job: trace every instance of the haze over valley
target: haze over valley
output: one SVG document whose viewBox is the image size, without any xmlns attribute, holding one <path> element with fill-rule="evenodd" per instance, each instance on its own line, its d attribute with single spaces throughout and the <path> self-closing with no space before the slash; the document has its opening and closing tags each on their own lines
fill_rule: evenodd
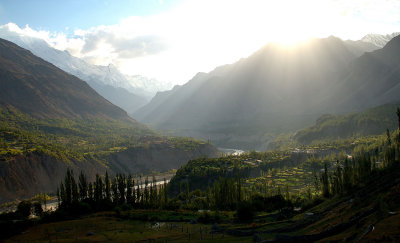
<svg viewBox="0 0 400 243">
<path fill-rule="evenodd" d="M 274 242 L 397 242 L 400 238 L 400 25 L 398 20 L 400 1 L 300 1 L 187 1 L 175 0 L 143 1 L 93 1 L 56 3 L 48 0 L 34 2 L 6 1 L 0 3 L 0 241 L 10 242 L 29 241 L 104 241 L 127 242 L 137 241 Z"/>
</svg>

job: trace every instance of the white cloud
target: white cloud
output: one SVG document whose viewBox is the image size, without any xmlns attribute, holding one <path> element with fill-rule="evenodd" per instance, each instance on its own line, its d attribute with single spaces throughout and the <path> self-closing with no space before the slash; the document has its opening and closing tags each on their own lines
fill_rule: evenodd
<svg viewBox="0 0 400 243">
<path fill-rule="evenodd" d="M 179 83 L 187 82 L 197 71 L 209 71 L 219 65 L 233 62 L 242 57 L 246 57 L 269 41 L 290 41 L 313 37 L 323 37 L 331 35 L 335 35 L 345 39 L 358 39 L 368 33 L 379 33 L 383 34 L 399 31 L 399 21 L 400 5 L 399 1 L 389 0 L 374 1 L 370 0 L 282 0 L 278 1 L 264 0 L 247 0 L 243 1 L 235 0 L 208 0 L 196 1 L 184 1 L 180 6 L 168 12 L 154 16 L 140 17 L 134 16 L 121 20 L 118 24 L 105 26 L 95 26 L 87 30 L 76 29 L 73 36 L 67 36 L 63 33 L 51 33 L 47 31 L 36 31 L 27 26 L 22 29 L 15 25 L 8 24 L 12 30 L 19 33 L 44 39 L 55 48 L 62 50 L 67 50 L 73 55 L 83 58 L 91 63 L 104 65 L 113 63 L 125 73 L 142 75 Z"/>
</svg>

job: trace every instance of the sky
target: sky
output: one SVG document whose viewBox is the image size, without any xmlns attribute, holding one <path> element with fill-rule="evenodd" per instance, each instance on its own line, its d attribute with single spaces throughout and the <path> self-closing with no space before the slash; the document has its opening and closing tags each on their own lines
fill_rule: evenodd
<svg viewBox="0 0 400 243">
<path fill-rule="evenodd" d="M 208 72 L 218 66 L 234 62 L 250 55 L 269 42 L 277 42 L 288 44 L 314 37 L 320 38 L 332 35 L 345 39 L 357 40 L 370 33 L 387 34 L 400 31 L 400 0 L 232 0 L 60 0 L 0 0 L 0 28 L 13 32 L 43 39 L 56 49 L 67 50 L 70 54 L 83 59 L 92 64 L 103 65 L 113 64 L 123 73 L 143 76 L 177 84 L 182 84 L 188 81 L 198 72 Z"/>
</svg>

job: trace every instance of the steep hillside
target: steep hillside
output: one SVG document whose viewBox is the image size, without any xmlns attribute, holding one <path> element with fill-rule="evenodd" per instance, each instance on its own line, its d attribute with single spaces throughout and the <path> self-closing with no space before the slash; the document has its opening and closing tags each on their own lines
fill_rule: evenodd
<svg viewBox="0 0 400 243">
<path fill-rule="evenodd" d="M 200 73 L 185 85 L 177 87 L 170 91 L 158 94 L 152 101 L 134 114 L 139 120 L 161 129 L 166 129 L 176 134 L 182 134 L 210 140 L 220 147 L 237 147 L 247 149 L 265 150 L 277 134 L 296 130 L 310 125 L 315 119 L 323 114 L 357 111 L 385 104 L 399 101 L 398 95 L 400 86 L 397 68 L 400 63 L 397 53 L 400 46 L 399 37 L 394 38 L 380 51 L 372 43 L 344 41 L 334 37 L 324 39 L 315 39 L 293 46 L 283 46 L 275 44 L 269 44 L 252 55 L 233 64 L 220 67 L 207 74 Z"/>
<path fill-rule="evenodd" d="M 23 112 L 37 117 L 56 118 L 78 118 L 97 117 L 113 119 L 130 119 L 125 112 L 102 97 L 92 89 L 84 82 L 74 76 L 68 74 L 51 64 L 35 56 L 31 53 L 6 40 L 0 39 L 0 80 L 1 84 L 0 95 L 0 106 L 4 108 L 11 106 Z"/>
<path fill-rule="evenodd" d="M 368 108 L 388 103 L 395 103 L 400 101 L 399 95 L 400 89 L 400 73 L 399 69 L 400 63 L 400 58 L 398 54 L 400 51 L 400 35 L 390 40 L 384 48 L 368 53 L 366 53 L 349 65 L 349 71 L 341 76 L 338 82 L 330 87 L 331 92 L 325 102 L 329 103 L 328 109 L 336 111 L 359 111 Z"/>
<path fill-rule="evenodd" d="M 339 39 L 332 37 L 324 39 L 314 39 L 296 46 L 282 46 L 275 44 L 269 44 L 252 55 L 233 64 L 220 67 L 207 74 L 199 74 L 186 84 L 158 95 L 147 105 L 134 114 L 137 119 L 163 129 L 178 130 L 178 134 L 186 134 L 203 138 L 209 138 L 215 143 L 222 146 L 239 146 L 251 149 L 263 149 L 273 134 L 304 127 L 321 114 L 321 110 L 316 109 L 319 100 L 326 96 L 326 86 L 335 81 L 340 73 L 347 71 L 348 64 L 355 58 L 354 50 Z"/>
<path fill-rule="evenodd" d="M 158 82 L 154 80 L 138 76 L 132 77 L 128 77 L 120 73 L 113 65 L 103 66 L 92 65 L 79 58 L 74 57 L 66 51 L 60 51 L 49 46 L 44 40 L 28 36 L 23 36 L 10 30 L 9 25 L 0 27 L 0 37 L 12 42 L 30 51 L 35 55 L 51 63 L 64 71 L 77 77 L 85 81 L 102 96 L 114 104 L 131 113 L 143 105 L 158 91 L 157 86 Z M 166 90 L 169 86 L 164 88 Z"/>
<path fill-rule="evenodd" d="M 371 135 L 379 135 L 386 129 L 390 129 L 391 131 L 397 128 L 396 117 L 395 111 L 400 105 L 396 105 L 385 105 L 369 109 L 359 113 L 353 113 L 342 115 L 324 115 L 318 118 L 315 125 L 297 132 L 296 133 L 293 138 L 297 141 L 303 144 L 308 144 L 317 141 L 326 141 L 338 139 L 344 139 L 352 137 L 359 137 Z"/>
</svg>

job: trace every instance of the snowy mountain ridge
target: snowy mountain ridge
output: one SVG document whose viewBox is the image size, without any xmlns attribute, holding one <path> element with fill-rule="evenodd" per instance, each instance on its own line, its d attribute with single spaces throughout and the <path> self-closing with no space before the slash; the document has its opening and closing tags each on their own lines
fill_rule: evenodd
<svg viewBox="0 0 400 243">
<path fill-rule="evenodd" d="M 122 74 L 115 66 L 111 64 L 107 66 L 92 65 L 81 59 L 73 56 L 68 53 L 68 51 L 61 51 L 51 47 L 47 42 L 41 39 L 28 36 L 25 36 L 10 30 L 7 25 L 0 27 L 0 38 L 8 40 L 24 48 L 29 50 L 35 55 L 40 57 L 67 72 L 78 77 L 93 86 L 92 84 L 96 83 L 96 85 L 107 85 L 119 88 L 123 88 L 132 93 L 143 97 L 147 100 L 151 99 L 157 92 L 171 89 L 174 85 L 171 83 L 163 83 L 155 79 L 150 79 L 139 75 L 131 76 Z"/>
<path fill-rule="evenodd" d="M 400 32 L 393 32 L 395 33 L 385 35 L 377 34 L 369 34 L 365 36 L 361 39 L 361 41 L 374 44 L 376 46 L 380 48 L 382 48 L 392 39 L 400 34 Z"/>
</svg>

